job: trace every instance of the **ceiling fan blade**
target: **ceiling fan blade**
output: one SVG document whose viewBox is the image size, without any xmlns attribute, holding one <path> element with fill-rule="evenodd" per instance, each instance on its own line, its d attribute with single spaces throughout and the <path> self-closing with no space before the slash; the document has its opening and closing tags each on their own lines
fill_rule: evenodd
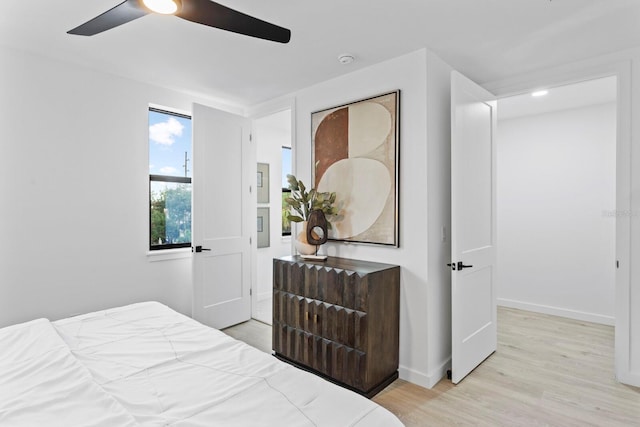
<svg viewBox="0 0 640 427">
<path fill-rule="evenodd" d="M 141 17 L 149 13 L 143 8 L 139 4 L 138 0 L 125 0 L 124 2 L 81 25 L 69 31 L 68 34 L 91 36 L 97 34 L 115 27 Z"/>
<path fill-rule="evenodd" d="M 221 29 L 237 33 L 267 40 L 283 43 L 289 43 L 291 36 L 291 32 L 287 29 L 267 22 L 245 14 L 209 0 L 182 0 L 182 10 L 175 15 L 186 20 Z"/>
</svg>

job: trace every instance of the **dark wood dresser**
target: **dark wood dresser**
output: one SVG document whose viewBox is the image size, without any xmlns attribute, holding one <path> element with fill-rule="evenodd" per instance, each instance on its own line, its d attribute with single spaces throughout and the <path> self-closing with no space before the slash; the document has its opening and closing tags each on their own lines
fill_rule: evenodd
<svg viewBox="0 0 640 427">
<path fill-rule="evenodd" d="M 399 337 L 400 266 L 332 257 L 324 261 L 305 260 L 298 256 L 273 259 L 273 349 L 278 358 L 318 374 L 330 380 L 367 396 L 372 397 L 398 377 Z"/>
</svg>

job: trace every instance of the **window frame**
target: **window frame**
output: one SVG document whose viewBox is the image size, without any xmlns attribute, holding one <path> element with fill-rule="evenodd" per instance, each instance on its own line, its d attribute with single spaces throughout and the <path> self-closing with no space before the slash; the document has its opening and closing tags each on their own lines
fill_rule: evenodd
<svg viewBox="0 0 640 427">
<path fill-rule="evenodd" d="M 282 187 L 281 196 L 282 203 L 284 204 L 284 194 L 291 194 L 291 190 L 287 187 Z M 289 150 L 289 156 L 291 156 L 292 151 L 292 147 L 288 146 L 281 146 L 281 161 L 284 156 L 284 150 Z M 292 233 L 291 232 L 291 225 L 289 231 L 285 231 L 284 227 L 282 227 L 281 234 L 282 238 L 290 237 Z M 281 171 L 282 179 L 285 179 L 284 173 L 285 167 L 284 169 L 284 164 L 281 164 Z M 289 170 L 293 169 L 292 168 L 292 164 L 290 164 Z M 284 206 L 281 208 L 284 209 Z"/>
<path fill-rule="evenodd" d="M 151 187 L 153 182 L 166 182 L 180 184 L 188 184 L 192 185 L 192 177 L 185 177 L 153 174 L 149 173 L 148 192 L 148 196 L 147 200 L 148 204 L 148 232 L 147 241 L 149 253 L 150 252 L 164 251 L 173 249 L 192 248 L 192 241 L 180 243 L 151 245 L 152 226 L 152 191 Z M 151 112 L 159 113 L 182 118 L 192 120 L 192 116 L 190 115 L 155 107 L 148 106 L 148 114 Z M 193 200 L 191 200 L 190 209 L 193 214 Z M 148 151 L 150 154 L 150 147 L 148 147 Z"/>
<path fill-rule="evenodd" d="M 281 194 L 283 205 L 284 203 L 284 195 L 286 194 L 290 195 L 291 194 L 291 190 L 287 188 L 282 188 L 282 190 Z M 291 227 L 289 227 L 289 231 L 285 231 L 285 230 L 284 226 L 281 231 L 282 233 L 282 237 L 286 237 L 291 236 Z"/>
</svg>

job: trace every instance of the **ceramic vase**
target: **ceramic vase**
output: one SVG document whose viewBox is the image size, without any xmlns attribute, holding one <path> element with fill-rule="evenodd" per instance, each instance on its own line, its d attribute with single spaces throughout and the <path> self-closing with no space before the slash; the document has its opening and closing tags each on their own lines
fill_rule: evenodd
<svg viewBox="0 0 640 427">
<path fill-rule="evenodd" d="M 312 255 L 316 253 L 316 246 L 308 243 L 307 238 L 307 230 L 308 222 L 303 220 L 301 230 L 298 234 L 294 242 L 294 245 L 297 251 L 302 255 Z"/>
</svg>

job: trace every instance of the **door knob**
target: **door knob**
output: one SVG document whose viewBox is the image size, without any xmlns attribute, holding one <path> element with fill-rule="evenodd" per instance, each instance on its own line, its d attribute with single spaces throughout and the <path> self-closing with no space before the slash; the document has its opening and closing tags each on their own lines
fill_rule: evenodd
<svg viewBox="0 0 640 427">
<path fill-rule="evenodd" d="M 461 270 L 465 268 L 470 268 L 474 266 L 472 265 L 464 265 L 463 262 L 458 262 L 457 265 L 457 269 L 460 270 Z"/>
<path fill-rule="evenodd" d="M 203 251 L 210 251 L 212 250 L 208 248 L 204 248 L 201 246 L 196 246 L 195 248 L 195 252 L 198 253 L 202 252 Z"/>
</svg>

